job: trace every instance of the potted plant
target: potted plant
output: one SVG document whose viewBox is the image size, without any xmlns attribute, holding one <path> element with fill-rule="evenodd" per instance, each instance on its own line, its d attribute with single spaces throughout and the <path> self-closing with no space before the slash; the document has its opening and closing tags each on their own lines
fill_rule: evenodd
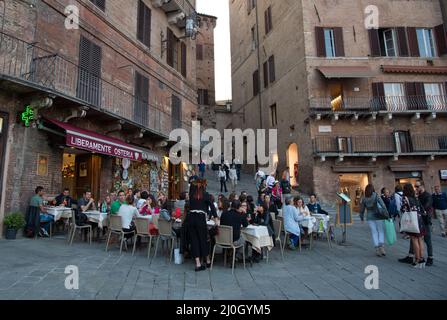
<svg viewBox="0 0 447 320">
<path fill-rule="evenodd" d="M 14 213 L 12 213 L 5 216 L 4 221 L 4 223 L 6 227 L 6 239 L 16 239 L 17 231 L 25 226 L 26 223 L 22 213 L 18 212 Z"/>
</svg>

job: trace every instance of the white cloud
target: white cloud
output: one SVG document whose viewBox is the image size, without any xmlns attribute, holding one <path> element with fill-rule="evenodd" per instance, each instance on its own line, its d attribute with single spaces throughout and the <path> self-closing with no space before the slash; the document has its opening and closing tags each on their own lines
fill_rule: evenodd
<svg viewBox="0 0 447 320">
<path fill-rule="evenodd" d="M 216 87 L 216 100 L 224 100 L 231 99 L 232 95 L 231 86 L 231 59 L 230 38 L 229 15 L 229 7 L 228 0 L 196 0 L 197 12 L 210 15 L 217 17 L 217 26 L 215 30 L 215 65 Z"/>
</svg>

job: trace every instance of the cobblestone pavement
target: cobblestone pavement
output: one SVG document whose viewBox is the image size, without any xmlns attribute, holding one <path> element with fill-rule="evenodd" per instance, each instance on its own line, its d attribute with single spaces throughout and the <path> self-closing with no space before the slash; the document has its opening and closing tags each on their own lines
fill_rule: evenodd
<svg viewBox="0 0 447 320">
<path fill-rule="evenodd" d="M 368 227 L 355 219 L 355 224 L 348 229 L 347 239 L 350 246 L 340 246 L 334 243 L 331 249 L 325 240 L 315 240 L 313 250 L 305 249 L 301 252 L 286 250 L 284 262 L 277 246 L 270 254 L 269 262 L 263 261 L 245 269 L 239 263 L 233 276 L 229 267 L 224 267 L 222 256 L 217 256 L 213 271 L 194 272 L 192 260 L 188 260 L 182 265 L 170 264 L 162 254 L 147 260 L 145 248 L 132 257 L 130 251 L 119 255 L 119 249 L 114 246 L 106 254 L 104 242 L 89 245 L 77 239 L 71 247 L 66 244 L 65 236 L 56 236 L 51 239 L 19 239 L 12 241 L 0 240 L 0 299 L 184 299 L 244 299 L 253 300 L 298 299 L 447 299 L 447 240 L 439 236 L 437 225 L 433 237 L 435 256 L 435 265 L 424 269 L 415 269 L 396 261 L 407 253 L 409 242 L 400 237 L 395 245 L 387 248 L 387 256 L 378 258 L 374 255 Z M 79 267 L 79 290 L 67 290 L 64 285 L 66 277 L 65 268 L 70 264 Z M 379 268 L 379 290 L 365 290 L 365 269 L 370 264 Z M 252 177 L 244 176 L 242 186 L 251 193 Z M 336 240 L 340 239 L 340 229 L 336 228 Z M 214 188 L 214 183 L 210 181 L 210 189 Z"/>
</svg>

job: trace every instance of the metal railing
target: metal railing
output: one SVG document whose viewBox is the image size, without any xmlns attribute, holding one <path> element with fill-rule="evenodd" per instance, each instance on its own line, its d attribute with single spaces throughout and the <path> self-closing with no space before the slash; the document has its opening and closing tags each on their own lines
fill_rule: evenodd
<svg viewBox="0 0 447 320">
<path fill-rule="evenodd" d="M 83 104 L 131 121 L 165 137 L 169 136 L 170 131 L 174 129 L 171 114 L 153 106 L 146 101 L 139 100 L 133 93 L 95 75 L 57 54 L 51 53 L 41 48 L 10 35 L 0 32 L 0 77 L 61 95 Z M 183 122 L 177 122 L 179 126 L 191 133 L 191 124 Z"/>
<path fill-rule="evenodd" d="M 329 97 L 319 97 L 310 99 L 310 107 L 312 111 L 333 112 L 376 112 L 380 111 L 401 112 L 418 110 L 421 111 L 447 111 L 447 96 L 443 95 L 429 95 L 425 96 L 400 96 L 366 97 L 342 97 L 344 98 L 334 100 Z"/>
<path fill-rule="evenodd" d="M 317 136 L 313 139 L 314 154 L 328 154 L 332 153 L 337 154 L 373 154 L 377 153 L 382 154 L 392 154 L 399 153 L 398 150 L 395 136 L 391 134 L 389 135 L 353 136 L 345 137 Z M 414 135 L 409 138 L 408 145 L 410 145 L 410 153 L 439 152 L 447 152 L 447 135 Z"/>
</svg>

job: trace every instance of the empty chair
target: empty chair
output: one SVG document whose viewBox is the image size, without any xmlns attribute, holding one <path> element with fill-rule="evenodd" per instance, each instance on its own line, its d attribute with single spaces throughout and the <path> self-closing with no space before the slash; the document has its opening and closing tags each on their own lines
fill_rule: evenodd
<svg viewBox="0 0 447 320">
<path fill-rule="evenodd" d="M 121 216 L 114 215 L 110 217 L 109 233 L 108 235 L 106 247 L 106 253 L 108 250 L 108 248 L 110 240 L 112 233 L 115 234 L 119 235 L 120 239 L 120 255 L 122 252 L 122 247 L 125 240 L 125 236 L 130 234 L 135 235 L 135 231 L 124 232 L 122 226 L 122 221 Z M 126 244 L 126 249 L 127 247 L 127 242 Z"/>
<path fill-rule="evenodd" d="M 172 261 L 172 257 L 174 248 L 174 241 L 176 241 L 176 237 L 172 234 L 172 222 L 161 219 L 159 219 L 158 222 L 158 227 L 159 235 L 157 239 L 154 257 L 155 258 L 157 254 L 158 249 L 159 241 L 162 236 L 166 238 L 166 240 L 168 243 L 168 252 L 170 252 L 170 262 Z M 169 248 L 169 243 L 171 243 L 171 247 L 169 251 Z"/>
<path fill-rule="evenodd" d="M 70 245 L 72 245 L 76 232 L 76 230 L 81 230 L 81 238 L 82 236 L 82 230 L 88 230 L 89 242 L 91 245 L 92 237 L 92 226 L 90 225 L 84 225 L 80 226 L 76 224 L 75 214 L 75 210 L 72 210 L 71 219 L 71 228 L 68 234 L 68 238 L 67 239 Z"/>
<path fill-rule="evenodd" d="M 274 232 L 275 236 L 274 240 L 276 244 L 277 241 L 279 241 L 280 249 L 283 261 L 284 259 L 284 248 L 283 248 L 281 239 L 282 225 L 283 224 L 282 220 L 273 220 Z"/>
<path fill-rule="evenodd" d="M 236 249 L 244 247 L 244 243 L 236 247 L 233 242 L 233 228 L 230 226 L 226 226 L 220 225 L 218 228 L 218 233 L 215 238 L 215 244 L 213 250 L 211 264 L 211 269 L 212 271 L 214 261 L 216 246 L 225 249 L 233 249 L 232 264 L 232 274 L 234 274 L 234 269 L 236 253 Z M 242 249 L 243 257 L 243 264 L 245 270 L 245 253 Z M 224 255 L 226 257 L 225 252 Z"/>
<path fill-rule="evenodd" d="M 148 250 L 148 254 L 147 256 L 149 260 L 150 256 L 150 253 L 152 244 L 152 240 L 155 236 L 150 234 L 149 229 L 150 222 L 149 219 L 145 218 L 136 218 L 135 222 L 136 228 L 136 238 L 134 243 L 132 255 L 134 255 L 138 238 L 138 237 L 143 238 L 149 238 Z"/>
</svg>

